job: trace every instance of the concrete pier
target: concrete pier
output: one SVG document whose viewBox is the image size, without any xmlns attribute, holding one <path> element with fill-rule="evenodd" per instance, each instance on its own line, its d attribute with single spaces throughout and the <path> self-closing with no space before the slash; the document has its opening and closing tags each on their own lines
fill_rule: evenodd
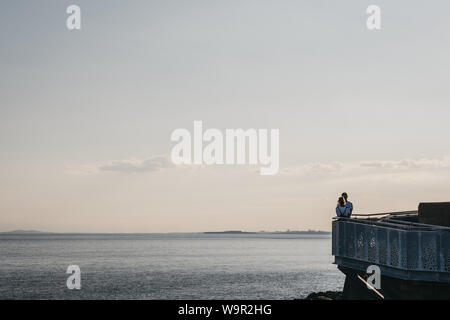
<svg viewBox="0 0 450 320">
<path fill-rule="evenodd" d="M 381 289 L 379 290 L 386 299 L 450 299 L 450 227 L 420 223 L 417 211 L 392 213 L 365 215 L 357 215 L 353 218 L 335 218 L 332 224 L 332 253 L 339 268 L 346 276 L 343 295 L 343 299 L 381 299 L 373 290 L 369 290 L 364 282 L 359 279 L 358 275 L 364 279 L 367 278 L 366 270 L 371 264 L 380 267 L 381 279 Z"/>
</svg>

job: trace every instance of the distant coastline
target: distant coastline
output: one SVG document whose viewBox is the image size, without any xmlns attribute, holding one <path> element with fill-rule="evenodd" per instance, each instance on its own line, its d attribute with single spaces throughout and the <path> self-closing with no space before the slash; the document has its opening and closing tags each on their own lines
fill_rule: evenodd
<svg viewBox="0 0 450 320">
<path fill-rule="evenodd" d="M 53 234 L 53 232 L 46 232 L 35 230 L 14 230 L 12 231 L 0 232 L 0 234 L 19 234 L 17 235 L 26 234 Z"/>
<path fill-rule="evenodd" d="M 309 235 L 313 234 L 322 235 L 328 235 L 332 232 L 316 230 L 298 231 L 289 231 L 291 230 L 283 231 L 275 231 L 271 232 L 267 231 L 251 232 L 241 231 L 237 231 L 231 230 L 233 231 L 222 231 L 204 232 L 204 234 L 305 234 Z"/>
<path fill-rule="evenodd" d="M 211 231 L 209 232 L 202 232 L 205 234 L 255 234 L 258 232 L 252 232 L 236 231 Z"/>
</svg>

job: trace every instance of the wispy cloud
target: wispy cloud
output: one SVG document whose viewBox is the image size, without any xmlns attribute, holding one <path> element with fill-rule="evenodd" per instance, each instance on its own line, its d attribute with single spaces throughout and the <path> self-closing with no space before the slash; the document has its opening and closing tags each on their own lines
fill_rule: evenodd
<svg viewBox="0 0 450 320">
<path fill-rule="evenodd" d="M 143 159 L 133 159 L 112 161 L 112 162 L 107 164 L 101 165 L 97 168 L 101 171 L 110 171 L 128 173 L 133 173 L 148 172 L 157 171 L 162 169 L 174 167 L 174 165 L 171 161 L 168 156 L 160 155 L 162 156 L 154 156 L 149 158 Z"/>
<path fill-rule="evenodd" d="M 167 155 L 159 155 L 157 156 L 153 156 L 141 159 L 135 158 L 120 160 L 114 160 L 107 163 L 99 164 L 67 165 L 66 169 L 69 173 L 79 175 L 87 175 L 98 174 L 102 172 L 132 173 L 138 173 L 155 172 L 175 167 L 175 166 Z"/>
<path fill-rule="evenodd" d="M 413 159 L 391 160 L 374 160 L 366 161 L 344 162 L 314 163 L 309 163 L 301 166 L 284 168 L 280 170 L 280 175 L 291 175 L 307 177 L 327 177 L 329 178 L 347 176 L 356 176 L 376 174 L 385 174 L 417 172 L 421 171 L 425 172 L 432 171 L 450 171 L 450 157 L 446 156 L 441 158 L 431 159 Z"/>
<path fill-rule="evenodd" d="M 437 159 L 405 159 L 397 161 L 369 161 L 361 162 L 361 166 L 363 167 L 388 169 L 405 170 L 428 169 L 450 169 L 450 157 L 445 157 Z"/>
<path fill-rule="evenodd" d="M 279 176 L 291 176 L 314 179 L 330 179 L 347 177 L 376 176 L 381 176 L 384 174 L 393 174 L 427 172 L 446 172 L 450 173 L 450 156 L 440 158 L 428 159 L 377 160 L 358 161 L 348 162 L 319 162 L 309 163 L 299 166 L 294 166 L 281 168 L 279 172 Z M 122 160 L 115 160 L 107 163 L 92 165 L 71 166 L 67 168 L 73 173 L 82 174 L 93 174 L 103 172 L 134 173 L 141 173 L 161 171 L 166 169 L 177 168 L 189 169 L 212 168 L 219 169 L 219 167 L 229 168 L 231 166 L 207 166 L 185 165 L 174 165 L 168 155 L 159 155 L 141 159 L 134 158 Z M 251 168 L 251 172 L 258 173 L 259 171 Z M 242 168 L 239 166 L 233 166 L 236 168 Z"/>
</svg>

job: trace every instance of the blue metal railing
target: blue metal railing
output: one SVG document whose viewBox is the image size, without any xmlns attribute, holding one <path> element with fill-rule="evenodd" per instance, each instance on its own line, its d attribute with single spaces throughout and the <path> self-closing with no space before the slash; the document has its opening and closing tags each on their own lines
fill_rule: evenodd
<svg viewBox="0 0 450 320">
<path fill-rule="evenodd" d="M 373 219 L 369 218 L 364 219 L 340 218 L 334 219 L 332 223 L 332 253 L 335 257 L 335 263 L 341 266 L 362 270 L 366 270 L 367 266 L 372 264 L 380 266 L 383 275 L 407 279 L 429 281 L 450 282 L 450 228 L 399 220 L 391 215 L 384 218 Z"/>
</svg>

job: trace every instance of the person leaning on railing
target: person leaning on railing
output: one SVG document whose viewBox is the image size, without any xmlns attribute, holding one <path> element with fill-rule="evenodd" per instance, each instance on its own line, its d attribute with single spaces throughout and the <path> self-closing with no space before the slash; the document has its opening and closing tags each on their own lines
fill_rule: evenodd
<svg viewBox="0 0 450 320">
<path fill-rule="evenodd" d="M 351 215 L 353 210 L 353 206 L 352 201 L 351 203 L 348 199 L 348 194 L 345 192 L 344 192 L 340 195 L 344 198 L 345 204 L 346 207 L 349 208 L 349 218 Z"/>
<path fill-rule="evenodd" d="M 338 202 L 336 208 L 336 213 L 338 217 L 341 217 L 350 218 L 351 214 L 351 209 L 347 206 L 343 197 L 339 197 Z"/>
</svg>

